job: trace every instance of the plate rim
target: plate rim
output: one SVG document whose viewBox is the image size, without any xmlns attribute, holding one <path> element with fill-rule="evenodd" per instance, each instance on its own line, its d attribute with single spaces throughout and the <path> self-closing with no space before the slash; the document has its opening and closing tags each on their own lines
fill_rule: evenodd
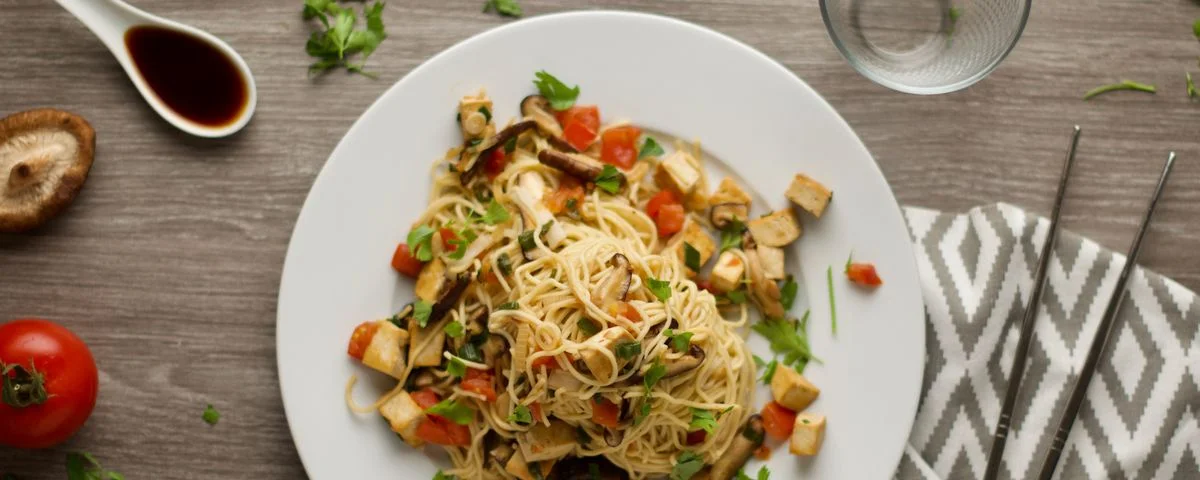
<svg viewBox="0 0 1200 480">
<path fill-rule="evenodd" d="M 581 10 L 545 14 L 527 18 L 486 29 L 449 46 L 426 59 L 399 78 L 364 109 L 345 132 L 328 155 L 306 193 L 290 235 L 280 276 L 279 289 L 276 300 L 275 343 L 276 377 L 278 381 L 281 401 L 293 446 L 307 477 L 311 469 L 295 434 L 294 417 L 290 410 L 282 367 L 284 360 L 281 352 L 279 331 L 284 320 L 280 309 L 286 291 L 289 268 L 293 268 L 292 245 L 305 217 L 305 212 L 311 212 L 309 204 L 317 187 L 329 178 L 328 170 L 332 161 L 346 146 L 348 138 L 363 125 L 369 115 L 415 77 L 443 59 L 472 44 L 486 41 L 491 37 L 513 29 L 529 28 L 537 24 L 590 17 L 601 18 L 607 17 L 637 19 L 663 22 L 690 29 L 737 47 L 744 54 L 751 56 L 785 75 L 798 87 L 818 100 L 818 104 L 845 129 L 870 160 L 869 167 L 883 182 L 889 199 L 904 228 L 903 235 L 911 244 L 911 235 L 908 229 L 903 210 L 878 162 L 857 133 L 828 100 L 782 63 L 744 42 L 707 26 L 660 14 L 619 10 Z M 921 336 L 919 367 L 923 377 L 927 361 L 928 326 L 925 320 L 926 310 L 924 295 L 918 287 L 916 300 L 919 305 Z M 904 415 L 904 429 L 911 435 L 920 405 L 921 389 L 918 387 L 910 414 Z M 916 251 L 910 248 L 904 258 L 908 269 L 920 278 Z M 907 440 L 895 453 L 890 463 L 893 471 L 898 468 L 907 447 Z M 804 281 L 807 298 L 819 298 L 812 295 L 813 286 Z"/>
</svg>

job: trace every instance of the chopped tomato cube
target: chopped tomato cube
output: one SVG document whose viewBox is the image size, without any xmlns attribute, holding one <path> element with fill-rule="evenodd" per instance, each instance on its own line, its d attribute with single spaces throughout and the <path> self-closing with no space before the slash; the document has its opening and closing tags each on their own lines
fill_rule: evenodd
<svg viewBox="0 0 1200 480">
<path fill-rule="evenodd" d="M 377 323 L 373 322 L 364 322 L 356 327 L 348 344 L 348 353 L 351 357 L 361 361 L 367 348 L 371 342 L 379 327 Z"/>
<path fill-rule="evenodd" d="M 882 281 L 878 274 L 874 265 L 870 263 L 851 263 L 846 269 L 846 275 L 852 281 L 858 284 L 866 286 L 877 286 L 882 285 Z"/>
<path fill-rule="evenodd" d="M 544 367 L 548 371 L 552 371 L 561 368 L 555 356 L 545 356 L 534 359 L 531 366 L 533 370 L 538 370 Z"/>
<path fill-rule="evenodd" d="M 680 202 L 671 190 L 662 190 L 652 197 L 648 202 L 646 206 L 646 212 L 649 217 L 656 220 L 658 217 L 662 207 L 671 204 L 679 204 Z"/>
<path fill-rule="evenodd" d="M 463 390 L 479 394 L 484 396 L 488 402 L 495 402 L 497 395 L 493 381 L 493 373 L 489 370 L 481 370 L 468 368 L 460 385 Z"/>
<path fill-rule="evenodd" d="M 701 278 L 695 280 L 695 283 L 699 289 L 713 293 L 717 293 L 709 280 Z"/>
<path fill-rule="evenodd" d="M 440 401 L 440 397 L 437 393 L 430 389 L 427 388 L 422 390 L 410 393 L 410 396 L 419 407 L 424 410 L 429 408 L 436 404 Z"/>
<path fill-rule="evenodd" d="M 565 140 L 573 147 L 580 151 L 586 150 L 595 141 L 600 125 L 599 111 L 596 106 L 574 106 L 564 111 L 555 113 L 563 129 Z"/>
<path fill-rule="evenodd" d="M 593 411 L 592 414 L 592 421 L 597 424 L 610 428 L 617 428 L 619 424 L 620 406 L 601 397 L 594 397 L 591 401 Z"/>
<path fill-rule="evenodd" d="M 439 445 L 454 446 L 466 446 L 470 444 L 471 438 L 469 427 L 457 424 L 445 418 L 435 415 L 429 415 L 419 424 L 416 433 L 417 437 L 426 442 Z"/>
<path fill-rule="evenodd" d="M 601 140 L 601 160 L 623 169 L 630 169 L 637 160 L 637 140 L 641 135 L 641 130 L 633 126 L 623 126 L 609 129 L 603 133 Z"/>
<path fill-rule="evenodd" d="M 411 253 L 408 244 L 403 242 L 396 247 L 391 263 L 392 267 L 397 271 L 415 279 L 419 274 L 424 263 L 415 258 Z"/>
<path fill-rule="evenodd" d="M 455 251 L 458 246 L 450 242 L 458 239 L 457 234 L 452 229 L 445 227 L 439 229 L 439 234 L 441 238 L 443 249 L 447 251 Z"/>
<path fill-rule="evenodd" d="M 498 147 L 491 151 L 484 165 L 485 172 L 490 180 L 494 180 L 499 174 L 503 172 L 507 165 L 508 157 L 503 147 Z"/>
<path fill-rule="evenodd" d="M 563 176 L 560 181 L 558 189 L 545 197 L 544 202 L 549 210 L 556 215 L 569 209 L 570 200 L 574 200 L 575 209 L 579 207 L 585 199 L 585 193 L 583 185 L 573 177 Z"/>
<path fill-rule="evenodd" d="M 707 436 L 707 432 L 703 430 L 689 431 L 686 436 L 686 444 L 690 446 L 695 445 L 701 444 L 705 441 Z"/>
<path fill-rule="evenodd" d="M 626 302 L 618 302 L 618 310 L 617 315 L 626 318 L 631 321 L 636 322 L 640 322 L 642 318 L 639 312 L 630 304 Z"/>
<path fill-rule="evenodd" d="M 773 401 L 765 405 L 762 410 L 761 414 L 766 432 L 769 436 L 777 440 L 786 440 L 791 434 L 794 428 L 796 413 Z"/>
<path fill-rule="evenodd" d="M 670 236 L 682 230 L 686 217 L 684 209 L 681 204 L 669 204 L 662 207 L 656 220 L 656 224 L 659 236 L 664 237 Z"/>
<path fill-rule="evenodd" d="M 541 404 L 538 402 L 534 402 L 529 406 L 532 418 L 536 421 L 540 421 L 545 417 L 543 417 Z"/>
</svg>

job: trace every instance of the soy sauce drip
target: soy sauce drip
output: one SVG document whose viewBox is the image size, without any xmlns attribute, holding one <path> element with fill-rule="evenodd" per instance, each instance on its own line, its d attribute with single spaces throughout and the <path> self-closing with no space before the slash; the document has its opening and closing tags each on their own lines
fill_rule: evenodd
<svg viewBox="0 0 1200 480">
<path fill-rule="evenodd" d="M 125 33 L 125 43 L 135 66 L 148 86 L 168 108 L 192 122 L 211 127 L 221 127 L 234 122 L 242 113 L 248 103 L 248 89 L 245 80 L 232 59 L 207 42 L 193 35 L 157 26 L 135 26 Z"/>
</svg>

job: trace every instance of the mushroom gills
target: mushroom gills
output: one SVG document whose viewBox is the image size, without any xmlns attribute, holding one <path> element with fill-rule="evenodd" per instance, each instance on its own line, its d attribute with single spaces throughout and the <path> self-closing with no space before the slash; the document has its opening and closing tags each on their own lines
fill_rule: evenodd
<svg viewBox="0 0 1200 480">
<path fill-rule="evenodd" d="M 605 280 L 596 287 L 591 293 L 592 302 L 597 305 L 600 309 L 610 313 L 615 311 L 617 302 L 626 300 L 632 281 L 633 268 L 627 258 L 622 253 L 614 253 L 607 263 L 612 268 Z"/>
<path fill-rule="evenodd" d="M 13 114 L 0 120 L 0 232 L 13 233 L 28 231 L 47 222 L 72 202 L 86 180 L 93 161 L 95 142 L 95 132 L 83 118 L 67 112 L 49 109 L 40 109 Z"/>
<path fill-rule="evenodd" d="M 564 134 L 558 121 L 551 112 L 549 101 L 543 95 L 533 94 L 525 97 L 520 104 L 520 109 L 523 116 L 536 122 L 539 131 L 548 137 L 556 140 Z"/>
</svg>

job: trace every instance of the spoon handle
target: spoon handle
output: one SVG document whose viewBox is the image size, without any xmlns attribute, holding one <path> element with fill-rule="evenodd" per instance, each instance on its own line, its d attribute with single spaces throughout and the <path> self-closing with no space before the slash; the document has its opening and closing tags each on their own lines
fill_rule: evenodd
<svg viewBox="0 0 1200 480">
<path fill-rule="evenodd" d="M 92 31 L 110 50 L 116 53 L 124 51 L 124 34 L 130 26 L 139 23 L 139 15 L 131 6 L 119 0 L 56 0 L 58 4 L 73 15 Z"/>
</svg>

